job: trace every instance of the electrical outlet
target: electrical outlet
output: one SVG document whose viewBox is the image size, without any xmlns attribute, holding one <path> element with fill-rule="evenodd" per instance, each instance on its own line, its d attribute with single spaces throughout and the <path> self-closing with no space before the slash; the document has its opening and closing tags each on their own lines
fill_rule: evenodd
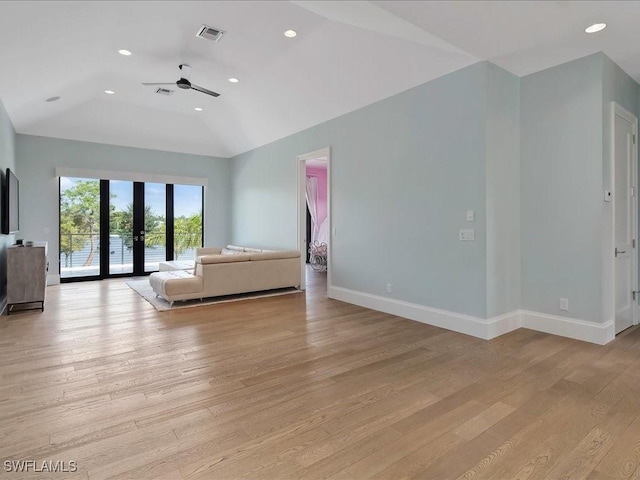
<svg viewBox="0 0 640 480">
<path fill-rule="evenodd" d="M 390 294 L 391 292 L 392 294 L 392 286 L 389 282 L 386 286 L 386 292 Z"/>
<path fill-rule="evenodd" d="M 567 311 L 569 310 L 568 299 L 562 298 L 560 298 L 560 310 Z"/>
<path fill-rule="evenodd" d="M 460 241 L 474 241 L 475 239 L 475 234 L 473 229 L 464 229 L 459 231 L 459 237 Z"/>
</svg>

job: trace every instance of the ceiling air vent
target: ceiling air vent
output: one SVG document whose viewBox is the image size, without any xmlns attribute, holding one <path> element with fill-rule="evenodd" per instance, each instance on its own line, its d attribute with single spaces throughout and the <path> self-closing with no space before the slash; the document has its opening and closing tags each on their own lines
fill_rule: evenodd
<svg viewBox="0 0 640 480">
<path fill-rule="evenodd" d="M 157 94 L 168 96 L 172 95 L 174 92 L 173 90 L 162 88 L 158 88 L 156 91 Z"/>
<path fill-rule="evenodd" d="M 219 41 L 226 32 L 203 24 L 196 34 L 197 37 L 204 38 L 215 42 Z"/>
</svg>

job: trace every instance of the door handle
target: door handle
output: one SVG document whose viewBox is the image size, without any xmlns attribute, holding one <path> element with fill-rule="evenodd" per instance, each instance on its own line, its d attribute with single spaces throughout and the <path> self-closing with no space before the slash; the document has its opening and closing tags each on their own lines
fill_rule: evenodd
<svg viewBox="0 0 640 480">
<path fill-rule="evenodd" d="M 616 246 L 615 250 L 615 254 L 616 258 L 619 254 L 623 254 L 627 252 L 625 251 L 619 251 Z"/>
</svg>

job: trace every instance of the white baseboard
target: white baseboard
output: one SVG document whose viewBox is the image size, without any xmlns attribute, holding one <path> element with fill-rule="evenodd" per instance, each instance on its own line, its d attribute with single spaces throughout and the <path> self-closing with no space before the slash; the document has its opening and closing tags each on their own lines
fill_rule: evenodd
<svg viewBox="0 0 640 480">
<path fill-rule="evenodd" d="M 508 333 L 521 327 L 521 317 L 519 309 L 511 312 L 485 320 L 487 323 L 487 335 L 486 339 L 492 339 Z"/>
<path fill-rule="evenodd" d="M 47 274 L 47 281 L 46 283 L 48 286 L 52 285 L 56 285 L 60 284 L 60 275 L 53 274 L 49 274 L 48 276 Z"/>
<path fill-rule="evenodd" d="M 598 344 L 603 345 L 614 339 L 615 335 L 613 321 L 609 321 L 603 324 L 599 324 L 576 319 L 521 310 L 516 310 L 490 319 L 486 319 L 433 308 L 417 304 L 360 292 L 340 287 L 329 286 L 329 297 L 349 303 L 465 334 L 487 340 L 492 339 L 522 327 L 543 332 Z"/>
<path fill-rule="evenodd" d="M 339 287 L 331 286 L 329 290 L 329 297 L 375 310 L 399 316 L 420 322 L 488 340 L 508 332 L 519 327 L 519 319 L 518 312 L 513 312 L 490 319 L 486 319 L 428 307 L 421 305 L 373 295 Z"/>
<path fill-rule="evenodd" d="M 610 320 L 602 324 L 571 318 L 522 310 L 520 311 L 521 321 L 521 326 L 525 328 L 584 341 L 602 345 L 606 344 L 615 338 L 615 328 L 614 321 Z"/>
</svg>

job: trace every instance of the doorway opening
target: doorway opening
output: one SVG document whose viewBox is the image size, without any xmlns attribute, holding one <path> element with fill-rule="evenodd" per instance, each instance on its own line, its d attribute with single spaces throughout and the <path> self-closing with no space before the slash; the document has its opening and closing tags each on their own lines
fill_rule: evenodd
<svg viewBox="0 0 640 480">
<path fill-rule="evenodd" d="M 327 284 L 327 291 L 330 284 L 331 267 L 330 254 L 331 249 L 330 240 L 331 225 L 330 190 L 330 148 L 323 149 L 298 156 L 298 232 L 299 246 L 301 253 L 301 271 L 302 283 L 301 288 L 321 282 Z"/>
</svg>

